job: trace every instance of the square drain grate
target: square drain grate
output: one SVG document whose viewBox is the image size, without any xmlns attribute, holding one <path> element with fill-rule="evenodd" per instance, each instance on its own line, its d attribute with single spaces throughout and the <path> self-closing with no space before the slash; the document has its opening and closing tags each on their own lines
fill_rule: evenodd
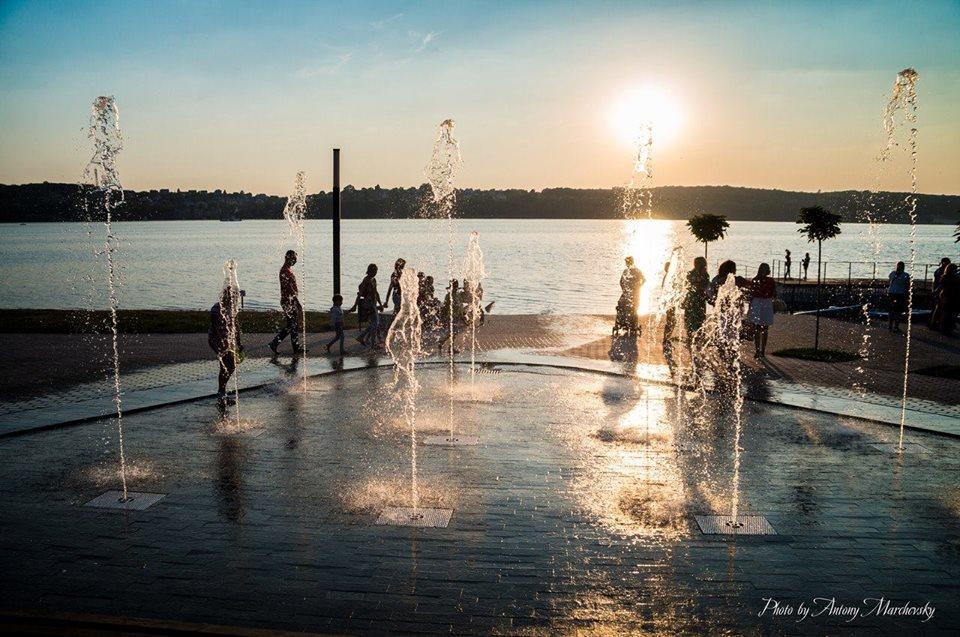
<svg viewBox="0 0 960 637">
<path fill-rule="evenodd" d="M 434 446 L 471 446 L 476 445 L 480 442 L 477 436 L 449 436 L 437 435 L 424 437 L 423 444 Z"/>
<path fill-rule="evenodd" d="M 383 510 L 376 521 L 376 525 L 403 526 L 426 528 L 447 528 L 453 511 L 449 509 L 400 507 L 390 507 Z"/>
<path fill-rule="evenodd" d="M 126 501 L 123 501 L 123 491 L 108 491 L 84 504 L 83 506 L 90 507 L 124 510 L 145 510 L 165 497 L 165 494 L 133 492 L 128 492 Z"/>
<path fill-rule="evenodd" d="M 889 443 L 871 443 L 871 447 L 888 454 L 899 455 L 900 453 L 914 455 L 925 455 L 931 452 L 928 448 L 916 443 L 904 443 L 902 453 L 899 448 L 899 444 L 894 441 Z"/>
<path fill-rule="evenodd" d="M 714 515 L 697 515 L 695 518 L 703 534 L 708 535 L 720 534 L 733 535 L 773 535 L 777 533 L 764 516 L 752 515 L 741 515 L 736 518 L 736 524 L 732 523 L 735 519 L 730 516 Z"/>
</svg>

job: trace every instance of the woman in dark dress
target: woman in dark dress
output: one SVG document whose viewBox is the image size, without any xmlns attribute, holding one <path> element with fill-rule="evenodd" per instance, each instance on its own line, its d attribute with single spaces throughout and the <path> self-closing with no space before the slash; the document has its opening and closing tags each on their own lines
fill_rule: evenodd
<svg viewBox="0 0 960 637">
<path fill-rule="evenodd" d="M 710 279 L 707 269 L 707 260 L 703 257 L 696 257 L 694 261 L 694 268 L 686 275 L 687 291 L 683 302 L 684 316 L 688 345 L 693 333 L 700 329 L 706 317 L 706 307 L 708 292 L 710 285 Z"/>
</svg>

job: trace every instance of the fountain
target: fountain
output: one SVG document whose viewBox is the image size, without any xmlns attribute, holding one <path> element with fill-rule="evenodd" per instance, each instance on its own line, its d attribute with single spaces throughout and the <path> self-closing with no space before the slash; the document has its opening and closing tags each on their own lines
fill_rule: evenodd
<svg viewBox="0 0 960 637">
<path fill-rule="evenodd" d="M 232 377 L 233 382 L 234 414 L 236 426 L 240 430 L 241 424 L 239 392 L 239 364 L 240 360 L 239 343 L 239 334 L 237 318 L 241 302 L 241 295 L 237 272 L 237 265 L 235 259 L 230 259 L 224 263 L 223 271 L 223 282 L 220 295 L 220 313 L 226 327 L 228 347 L 233 356 L 235 365 Z"/>
<path fill-rule="evenodd" d="M 432 196 L 431 203 L 436 210 L 436 216 L 447 220 L 449 299 L 447 317 L 449 340 L 447 349 L 448 361 L 448 436 L 430 436 L 423 442 L 433 445 L 463 445 L 476 444 L 476 440 L 468 437 L 457 437 L 454 432 L 455 345 L 455 306 L 456 300 L 452 283 L 457 276 L 454 263 L 454 240 L 453 219 L 456 202 L 455 178 L 462 165 L 462 160 L 458 141 L 453 137 L 454 121 L 449 118 L 440 123 L 431 158 L 425 170 Z"/>
<path fill-rule="evenodd" d="M 83 184 L 93 187 L 102 200 L 96 207 L 102 206 L 105 232 L 103 254 L 106 258 L 113 371 L 113 401 L 115 405 L 119 453 L 119 473 L 122 487 L 121 491 L 109 491 L 88 502 L 86 506 L 127 509 L 144 509 L 164 496 L 157 494 L 132 493 L 128 490 L 123 421 L 122 397 L 118 335 L 118 321 L 120 270 L 117 255 L 120 242 L 112 226 L 114 212 L 124 201 L 124 195 L 117 168 L 117 159 L 123 147 L 123 140 L 119 122 L 119 113 L 114 96 L 100 96 L 93 101 L 88 136 L 93 142 L 93 154 L 83 173 Z"/>
<path fill-rule="evenodd" d="M 305 171 L 298 171 L 295 176 L 294 189 L 284 207 L 283 214 L 290 227 L 290 234 L 294 236 L 297 248 L 297 255 L 298 261 L 301 265 L 300 271 L 304 274 L 299 283 L 298 296 L 301 306 L 301 345 L 306 350 L 306 318 L 304 288 L 305 270 L 304 261 L 305 235 L 305 216 L 307 208 L 305 186 Z M 307 391 L 308 366 L 305 352 L 301 360 L 302 383 L 303 392 Z"/>
<path fill-rule="evenodd" d="M 653 123 L 648 121 L 640 125 L 637 132 L 633 167 L 630 179 L 624 190 L 622 204 L 622 211 L 624 219 L 635 219 L 644 216 L 648 219 L 652 217 L 652 194 L 650 186 L 653 177 L 652 166 L 653 140 Z"/>
<path fill-rule="evenodd" d="M 695 517 L 704 534 L 773 534 L 773 529 L 763 516 L 742 515 L 740 509 L 740 490 L 741 440 L 744 397 L 742 389 L 740 335 L 744 313 L 744 299 L 736 283 L 736 275 L 730 274 L 718 290 L 713 313 L 709 315 L 694 337 L 694 365 L 709 365 L 714 381 L 714 391 L 720 394 L 723 404 L 729 404 L 733 423 L 733 472 L 731 484 L 731 503 L 729 515 L 699 515 Z M 700 386 L 701 396 L 706 396 L 706 375 L 702 369 L 698 369 L 694 376 Z"/>
<path fill-rule="evenodd" d="M 393 389 L 402 405 L 404 421 L 410 430 L 411 468 L 411 507 L 390 507 L 381 512 L 375 524 L 382 525 L 428 527 L 446 527 L 452 513 L 451 509 L 420 508 L 417 475 L 417 397 L 420 387 L 416 374 L 416 363 L 423 353 L 421 343 L 422 321 L 417 303 L 418 289 L 417 273 L 412 267 L 406 267 L 400 277 L 401 297 L 401 307 L 390 326 L 385 342 L 386 349 L 394 362 Z"/>
<path fill-rule="evenodd" d="M 892 159 L 894 150 L 900 145 L 897 139 L 897 132 L 903 126 L 909 126 L 906 147 L 909 157 L 910 192 L 902 201 L 910 222 L 908 271 L 913 277 L 916 259 L 917 207 L 918 175 L 917 168 L 918 157 L 917 152 L 917 97 L 916 86 L 920 75 L 911 67 L 897 73 L 883 116 L 883 126 L 886 137 L 886 144 L 877 159 L 877 167 L 883 167 Z M 906 328 L 899 436 L 897 444 L 879 443 L 872 445 L 880 450 L 898 453 L 911 452 L 925 453 L 926 449 L 920 445 L 905 445 L 904 437 L 910 370 L 910 359 L 912 335 L 913 283 L 912 278 L 907 293 Z M 875 211 L 870 212 L 871 234 L 875 234 Z M 861 347 L 861 354 L 868 342 L 868 337 L 865 337 Z M 878 249 L 879 239 L 875 243 L 875 254 Z"/>
<path fill-rule="evenodd" d="M 908 140 L 910 159 L 910 168 L 911 190 L 905 200 L 911 225 L 909 240 L 909 272 L 913 277 L 916 257 L 917 207 L 917 100 L 916 85 L 919 75 L 913 68 L 907 68 L 897 74 L 890 99 L 885 110 L 884 127 L 888 140 L 885 152 L 888 156 L 895 142 L 896 116 L 898 112 L 902 112 L 906 123 L 910 126 Z M 900 427 L 898 446 L 898 452 L 904 452 L 904 434 L 909 375 L 913 301 L 913 284 L 912 279 L 908 289 L 906 320 L 906 332 Z"/>
<path fill-rule="evenodd" d="M 476 337 L 477 323 L 483 315 L 482 298 L 483 289 L 482 282 L 487 275 L 485 269 L 482 251 L 479 244 L 479 234 L 475 231 L 470 234 L 466 259 L 464 265 L 463 275 L 464 281 L 464 292 L 467 302 L 465 310 L 467 320 L 470 326 L 470 346 L 471 350 L 470 363 L 470 375 L 471 383 L 475 382 L 477 341 Z"/>
</svg>

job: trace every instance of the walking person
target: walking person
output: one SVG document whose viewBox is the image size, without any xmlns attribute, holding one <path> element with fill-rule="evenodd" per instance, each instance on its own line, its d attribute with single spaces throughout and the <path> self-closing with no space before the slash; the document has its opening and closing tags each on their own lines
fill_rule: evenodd
<svg viewBox="0 0 960 637">
<path fill-rule="evenodd" d="M 803 270 L 803 274 L 802 276 L 804 281 L 808 280 L 808 270 L 811 260 L 810 254 L 811 253 L 807 252 L 801 261 L 801 265 Z"/>
<path fill-rule="evenodd" d="M 238 299 L 242 297 L 243 292 L 228 286 L 223 290 L 219 301 L 210 308 L 210 327 L 208 333 L 208 344 L 217 355 L 219 366 L 217 398 L 218 405 L 222 410 L 226 405 L 227 384 L 235 371 L 243 352 L 243 348 L 240 338 Z"/>
<path fill-rule="evenodd" d="M 333 306 L 330 309 L 329 316 L 335 332 L 335 336 L 326 344 L 326 350 L 329 355 L 332 345 L 339 340 L 339 352 L 341 356 L 345 353 L 344 314 L 342 307 L 343 297 L 338 294 L 332 297 Z"/>
<path fill-rule="evenodd" d="M 905 273 L 905 265 L 902 261 L 897 263 L 895 271 L 890 272 L 888 292 L 889 305 L 888 330 L 895 332 L 900 333 L 900 323 L 907 309 L 907 302 L 911 281 L 909 273 Z"/>
<path fill-rule="evenodd" d="M 757 274 L 751 282 L 750 287 L 751 297 L 747 319 L 754 327 L 755 359 L 765 358 L 765 352 L 768 338 L 769 328 L 774 322 L 774 300 L 777 296 L 775 280 L 770 276 L 771 270 L 769 264 L 763 263 L 759 266 Z"/>
<path fill-rule="evenodd" d="M 359 285 L 356 299 L 354 305 L 346 311 L 349 313 L 357 309 L 360 321 L 367 320 L 367 327 L 356 339 L 367 348 L 373 348 L 378 344 L 379 322 L 379 313 L 385 306 L 380 299 L 375 278 L 378 272 L 377 264 L 370 263 L 367 268 L 365 276 Z"/>
<path fill-rule="evenodd" d="M 288 250 L 285 255 L 285 261 L 279 272 L 280 298 L 281 309 L 285 320 L 285 324 L 270 343 L 269 346 L 274 355 L 278 354 L 278 346 L 289 334 L 294 353 L 301 354 L 306 352 L 305 344 L 300 342 L 301 333 L 303 328 L 303 309 L 298 297 L 298 287 L 297 280 L 292 268 L 297 262 L 297 253 L 293 250 Z"/>
<path fill-rule="evenodd" d="M 710 279 L 707 268 L 707 260 L 703 257 L 695 257 L 692 269 L 686 275 L 686 293 L 683 302 L 684 317 L 688 347 L 693 335 L 702 325 L 706 317 L 706 308 L 708 292 L 710 285 Z"/>
<path fill-rule="evenodd" d="M 791 252 L 788 248 L 786 251 L 785 249 L 784 265 L 784 269 L 783 276 L 784 280 L 791 279 L 791 265 L 792 263 Z"/>
<path fill-rule="evenodd" d="M 399 312 L 402 298 L 400 284 L 400 278 L 405 265 L 405 260 L 402 258 L 398 258 L 395 263 L 394 271 L 391 274 L 390 281 L 386 295 L 385 295 L 389 302 L 391 299 L 393 302 L 394 316 Z"/>
</svg>

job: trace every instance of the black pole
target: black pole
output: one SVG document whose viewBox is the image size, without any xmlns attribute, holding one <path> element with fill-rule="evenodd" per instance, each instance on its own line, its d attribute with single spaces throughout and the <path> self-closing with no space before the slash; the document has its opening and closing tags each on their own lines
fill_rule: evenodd
<svg viewBox="0 0 960 637">
<path fill-rule="evenodd" d="M 340 197 L 340 149 L 336 147 L 333 151 L 333 174 L 332 207 L 331 215 L 332 219 L 333 285 L 333 291 L 335 295 L 341 294 L 340 239 L 341 206 Z"/>
<path fill-rule="evenodd" d="M 816 293 L 816 313 L 815 336 L 815 351 L 819 351 L 819 338 L 820 316 L 820 295 L 821 275 L 820 268 L 822 261 L 822 241 L 818 241 L 818 273 Z"/>
</svg>

